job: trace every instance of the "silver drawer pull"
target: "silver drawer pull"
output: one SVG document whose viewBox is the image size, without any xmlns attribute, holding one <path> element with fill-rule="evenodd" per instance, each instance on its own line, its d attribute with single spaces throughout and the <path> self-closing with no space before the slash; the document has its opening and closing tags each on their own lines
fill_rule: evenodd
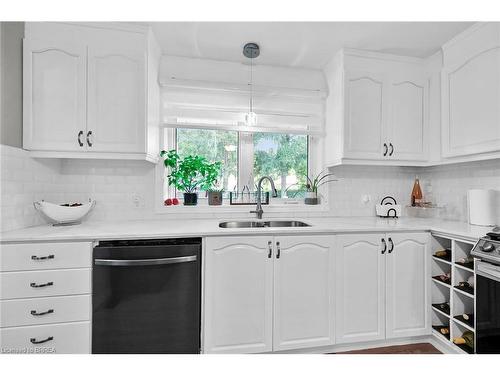
<svg viewBox="0 0 500 375">
<path fill-rule="evenodd" d="M 36 261 L 47 260 L 54 259 L 55 257 L 55 256 L 51 254 L 51 255 L 39 257 L 35 255 L 33 255 L 32 254 L 31 259 Z"/>
<path fill-rule="evenodd" d="M 39 288 L 43 287 L 52 286 L 53 284 L 53 282 L 48 282 L 44 284 L 29 283 L 31 284 L 29 285 L 33 288 Z"/>
<path fill-rule="evenodd" d="M 55 338 L 52 336 L 47 337 L 46 339 L 37 341 L 36 338 L 30 338 L 30 342 L 33 344 L 40 344 L 50 341 L 51 341 Z"/>
<path fill-rule="evenodd" d="M 48 311 L 38 313 L 36 310 L 32 310 L 30 311 L 31 315 L 36 316 L 40 316 L 48 314 L 54 313 L 54 310 L 52 309 L 51 309 L 47 310 Z"/>
<path fill-rule="evenodd" d="M 95 265 L 110 266 L 148 266 L 159 265 L 180 263 L 193 262 L 197 260 L 197 255 L 192 256 L 178 257 L 167 258 L 147 259 L 125 260 L 103 259 L 95 259 Z"/>
</svg>

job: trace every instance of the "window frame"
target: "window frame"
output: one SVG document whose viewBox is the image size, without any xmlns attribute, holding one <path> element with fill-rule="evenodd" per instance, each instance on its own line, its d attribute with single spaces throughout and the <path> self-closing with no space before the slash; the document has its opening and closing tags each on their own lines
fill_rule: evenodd
<svg viewBox="0 0 500 375">
<path fill-rule="evenodd" d="M 156 205 L 156 213 L 167 213 L 178 212 L 179 207 L 186 208 L 196 211 L 200 211 L 225 210 L 233 212 L 238 211 L 243 212 L 247 212 L 254 206 L 243 206 L 224 204 L 221 206 L 210 206 L 203 204 L 195 206 L 182 206 L 182 199 L 180 205 L 167 207 L 163 205 L 163 197 L 168 196 L 172 197 L 175 196 L 175 188 L 165 183 L 166 171 L 161 158 L 156 169 L 156 187 L 155 198 L 160 194 L 162 198 L 161 200 L 155 199 L 160 204 Z M 237 131 L 238 135 L 238 188 L 245 185 L 251 178 L 253 182 L 253 140 L 252 133 L 241 131 Z M 267 210 L 278 212 L 296 211 L 300 207 L 299 211 L 324 211 L 328 210 L 328 189 L 322 193 L 321 203 L 315 206 L 305 205 L 302 198 L 272 198 Z M 307 137 L 307 171 L 308 175 L 315 174 L 321 170 L 322 161 L 323 139 L 324 138 L 309 134 Z M 166 150 L 177 149 L 177 128 L 166 127 L 160 127 L 159 146 L 160 150 Z M 204 196 L 199 196 L 199 202 L 203 202 L 207 200 Z M 208 128 L 206 130 L 218 130 Z"/>
</svg>

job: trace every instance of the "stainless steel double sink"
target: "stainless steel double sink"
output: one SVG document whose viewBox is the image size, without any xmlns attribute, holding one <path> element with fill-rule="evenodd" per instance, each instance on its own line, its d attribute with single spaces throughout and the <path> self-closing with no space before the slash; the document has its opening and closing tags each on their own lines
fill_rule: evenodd
<svg viewBox="0 0 500 375">
<path fill-rule="evenodd" d="M 220 228 L 269 228 L 292 227 L 309 227 L 310 225 L 301 221 L 287 220 L 277 220 L 273 221 L 230 221 L 218 223 Z"/>
</svg>

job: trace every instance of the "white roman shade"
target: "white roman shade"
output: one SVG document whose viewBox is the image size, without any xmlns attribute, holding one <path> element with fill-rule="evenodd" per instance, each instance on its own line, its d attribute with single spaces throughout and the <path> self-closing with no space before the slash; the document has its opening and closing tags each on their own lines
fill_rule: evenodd
<svg viewBox="0 0 500 375">
<path fill-rule="evenodd" d="M 167 61 L 162 63 L 160 82 L 162 87 L 161 100 L 161 113 L 163 126 L 181 128 L 205 128 L 257 132 L 271 132 L 321 135 L 324 131 L 324 103 L 326 95 L 322 73 L 318 80 L 317 71 L 305 75 L 302 69 L 298 73 L 289 68 L 263 67 L 254 70 L 254 77 L 261 75 L 259 80 L 254 79 L 253 94 L 253 110 L 257 115 L 257 125 L 249 127 L 245 123 L 245 115 L 249 110 L 250 90 L 246 78 L 248 66 L 242 64 L 218 62 L 208 60 L 190 59 L 187 63 L 184 58 L 163 57 Z M 206 77 L 200 75 L 200 68 L 206 71 Z M 220 73 L 225 70 L 226 75 Z M 307 81 L 307 85 L 300 84 Z"/>
</svg>

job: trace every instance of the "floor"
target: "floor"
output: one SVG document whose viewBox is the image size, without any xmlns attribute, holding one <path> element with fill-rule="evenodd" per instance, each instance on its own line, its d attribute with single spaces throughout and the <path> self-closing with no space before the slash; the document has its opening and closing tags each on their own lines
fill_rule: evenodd
<svg viewBox="0 0 500 375">
<path fill-rule="evenodd" d="M 417 344 L 412 344 L 392 346 L 350 351 L 335 353 L 338 354 L 443 354 L 432 345 L 427 343 L 419 343 Z"/>
</svg>

